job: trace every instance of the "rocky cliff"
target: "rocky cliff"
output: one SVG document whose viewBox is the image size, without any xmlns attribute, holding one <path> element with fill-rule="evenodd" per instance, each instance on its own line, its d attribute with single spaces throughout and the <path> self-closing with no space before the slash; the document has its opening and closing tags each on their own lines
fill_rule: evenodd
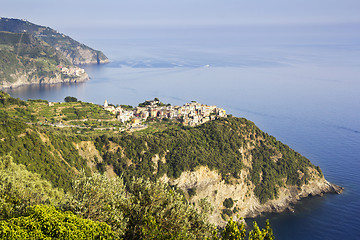
<svg viewBox="0 0 360 240">
<path fill-rule="evenodd" d="M 265 212 L 280 212 L 287 209 L 291 210 L 293 204 L 302 198 L 312 195 L 319 195 L 329 192 L 341 192 L 341 188 L 326 181 L 319 167 L 312 164 L 309 160 L 292 149 L 259 129 L 252 122 L 242 118 L 229 117 L 208 122 L 193 128 L 178 127 L 150 134 L 126 134 L 109 138 L 104 136 L 96 140 L 98 148 L 103 154 L 103 162 L 114 167 L 115 172 L 127 179 L 133 176 L 146 177 L 163 181 L 181 190 L 189 202 L 197 204 L 200 199 L 206 198 L 215 209 L 211 217 L 211 222 L 222 225 L 230 216 L 253 217 Z"/>
<path fill-rule="evenodd" d="M 5 82 L 4 81 L 2 85 L 0 85 L 0 89 L 13 88 L 15 88 L 21 86 L 37 84 L 45 84 L 66 83 L 78 83 L 87 81 L 89 78 L 86 72 L 84 72 L 78 75 L 64 75 L 60 73 L 56 73 L 52 76 L 41 77 L 34 75 L 33 76 L 31 72 L 18 71 L 10 76 L 17 80 L 13 82 Z M 77 70 L 82 68 L 75 67 L 70 69 Z"/>
<path fill-rule="evenodd" d="M 232 216 L 236 219 L 237 216 L 245 217 L 254 217 L 258 216 L 262 213 L 269 212 L 274 212 L 293 211 L 293 205 L 297 203 L 300 199 L 310 196 L 314 196 L 321 195 L 325 193 L 342 193 L 342 188 L 336 185 L 329 183 L 325 178 L 314 175 L 312 179 L 306 184 L 304 184 L 300 187 L 289 185 L 283 187 L 279 189 L 279 193 L 277 198 L 262 204 L 260 202 L 254 193 L 255 186 L 249 181 L 249 172 L 246 170 L 242 170 L 239 179 L 234 180 L 231 184 L 227 184 L 215 170 L 210 170 L 207 166 L 202 166 L 194 171 L 183 172 L 179 178 L 175 179 L 171 179 L 166 176 L 162 177 L 162 181 L 166 182 L 179 188 L 184 192 L 191 203 L 197 204 L 202 199 L 206 198 L 212 206 L 214 210 L 208 219 L 213 223 L 219 225 L 224 225 L 228 217 Z M 233 206 L 228 208 L 224 206 L 224 201 L 230 198 L 233 202 Z M 193 189 L 197 193 L 190 197 L 187 193 L 189 189 Z"/>
</svg>

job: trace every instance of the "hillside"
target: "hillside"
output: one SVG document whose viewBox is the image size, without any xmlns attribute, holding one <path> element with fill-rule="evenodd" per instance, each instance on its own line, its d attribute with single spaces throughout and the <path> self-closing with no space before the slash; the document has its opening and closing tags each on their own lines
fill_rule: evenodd
<svg viewBox="0 0 360 240">
<path fill-rule="evenodd" d="M 45 43 L 35 38 L 31 35 L 27 33 L 20 33 L 0 32 L 0 87 L 4 88 L 30 84 L 74 82 L 79 82 L 87 80 L 88 77 L 84 70 L 74 66 L 57 51 L 52 47 Z"/>
<path fill-rule="evenodd" d="M 95 50 L 87 46 L 76 41 L 75 40 L 48 27 L 37 25 L 32 23 L 25 20 L 14 19 L 6 18 L 0 18 L 0 31 L 3 31 L 15 33 L 23 33 L 25 32 L 40 40 L 45 42 L 52 47 L 57 50 L 61 53 L 63 57 L 73 64 L 77 65 L 84 64 L 98 64 L 110 62 L 108 59 L 101 51 Z"/>
<path fill-rule="evenodd" d="M 277 211 L 284 211 L 301 198 L 311 195 L 320 195 L 327 192 L 340 192 L 341 188 L 326 181 L 319 167 L 313 165 L 309 160 L 274 138 L 263 132 L 250 121 L 243 118 L 230 117 L 217 119 L 195 127 L 187 127 L 175 122 L 167 121 L 148 122 L 148 128 L 133 132 L 119 130 L 123 127 L 110 112 L 103 110 L 101 106 L 82 102 L 60 103 L 51 103 L 41 100 L 25 102 L 11 97 L 4 93 L 0 95 L 0 151 L 2 155 L 11 154 L 15 162 L 23 164 L 31 171 L 38 173 L 53 184 L 66 190 L 70 189 L 72 179 L 83 169 L 88 173 L 100 172 L 110 177 L 117 175 L 122 177 L 125 184 L 130 185 L 133 176 L 168 183 L 182 193 L 188 201 L 197 206 L 205 197 L 214 210 L 210 217 L 210 222 L 223 225 L 228 217 L 239 214 L 244 217 L 254 217 L 262 212 Z"/>
</svg>

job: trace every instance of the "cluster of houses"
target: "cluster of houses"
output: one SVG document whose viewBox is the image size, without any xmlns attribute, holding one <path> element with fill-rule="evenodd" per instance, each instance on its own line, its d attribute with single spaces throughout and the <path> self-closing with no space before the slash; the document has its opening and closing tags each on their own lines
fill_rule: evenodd
<svg viewBox="0 0 360 240">
<path fill-rule="evenodd" d="M 105 100 L 104 109 L 112 112 L 117 115 L 117 119 L 123 123 L 131 121 L 130 122 L 135 125 L 140 123 L 149 119 L 167 119 L 176 120 L 180 122 L 185 125 L 191 126 L 195 126 L 220 117 L 227 117 L 225 110 L 221 108 L 214 106 L 210 106 L 198 103 L 194 101 L 190 103 L 187 103 L 182 106 L 177 106 L 165 105 L 161 103 L 156 99 L 144 102 L 141 106 L 128 110 L 121 107 L 115 107 L 108 104 L 107 100 Z"/>
<path fill-rule="evenodd" d="M 85 72 L 85 70 L 81 68 L 77 67 L 70 67 L 72 68 L 63 67 L 62 65 L 58 65 L 57 68 L 59 68 L 63 74 L 65 74 L 69 76 L 80 76 L 84 74 Z"/>
</svg>

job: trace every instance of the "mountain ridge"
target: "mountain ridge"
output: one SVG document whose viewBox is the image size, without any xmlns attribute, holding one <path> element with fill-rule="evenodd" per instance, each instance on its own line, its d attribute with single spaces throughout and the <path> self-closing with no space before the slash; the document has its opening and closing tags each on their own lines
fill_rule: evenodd
<svg viewBox="0 0 360 240">
<path fill-rule="evenodd" d="M 109 62 L 108 58 L 99 50 L 95 50 L 79 42 L 64 34 L 58 32 L 49 27 L 38 25 L 30 22 L 26 20 L 15 19 L 9 18 L 0 18 L 0 31 L 4 31 L 16 33 L 21 33 L 26 32 L 43 41 L 47 43 L 62 53 L 64 57 L 75 65 L 90 64 L 101 64 Z"/>
</svg>

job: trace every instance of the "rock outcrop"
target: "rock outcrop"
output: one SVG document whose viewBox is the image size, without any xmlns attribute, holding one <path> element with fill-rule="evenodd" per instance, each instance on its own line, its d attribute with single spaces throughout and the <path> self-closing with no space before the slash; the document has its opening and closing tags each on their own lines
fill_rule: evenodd
<svg viewBox="0 0 360 240">
<path fill-rule="evenodd" d="M 226 208 L 223 203 L 226 198 L 231 198 L 235 204 L 229 209 L 235 219 L 237 215 L 244 217 L 254 217 L 258 216 L 262 213 L 269 212 L 281 212 L 289 210 L 293 211 L 292 206 L 297 203 L 300 199 L 310 196 L 314 196 L 321 195 L 325 193 L 341 193 L 343 188 L 330 183 L 323 177 L 314 177 L 309 183 L 305 184 L 300 188 L 296 186 L 288 186 L 280 188 L 278 197 L 263 204 L 260 203 L 254 193 L 254 185 L 248 180 L 249 176 L 248 170 L 242 170 L 239 179 L 234 179 L 233 184 L 227 184 L 215 170 L 210 170 L 207 166 L 202 166 L 194 171 L 183 172 L 179 178 L 175 179 L 169 179 L 166 175 L 162 177 L 162 181 L 167 182 L 171 185 L 175 185 L 183 191 L 191 203 L 197 204 L 200 199 L 206 198 L 214 209 L 209 219 L 212 223 L 222 226 L 227 222 L 221 216 Z M 191 197 L 187 194 L 189 189 L 195 190 L 196 194 Z"/>
<path fill-rule="evenodd" d="M 21 86 L 39 84 L 46 84 L 67 83 L 78 83 L 87 81 L 89 78 L 88 74 L 86 72 L 82 72 L 77 75 L 68 75 L 64 76 L 63 74 L 59 73 L 54 74 L 54 76 L 39 77 L 28 72 L 22 72 L 24 71 L 20 72 L 16 72 L 15 74 L 12 74 L 12 76 L 15 81 L 11 82 L 5 82 L 5 81 L 0 85 L 0 89 L 12 88 L 16 88 Z M 82 69 L 77 67 L 73 67 L 74 71 L 77 70 Z"/>
</svg>

